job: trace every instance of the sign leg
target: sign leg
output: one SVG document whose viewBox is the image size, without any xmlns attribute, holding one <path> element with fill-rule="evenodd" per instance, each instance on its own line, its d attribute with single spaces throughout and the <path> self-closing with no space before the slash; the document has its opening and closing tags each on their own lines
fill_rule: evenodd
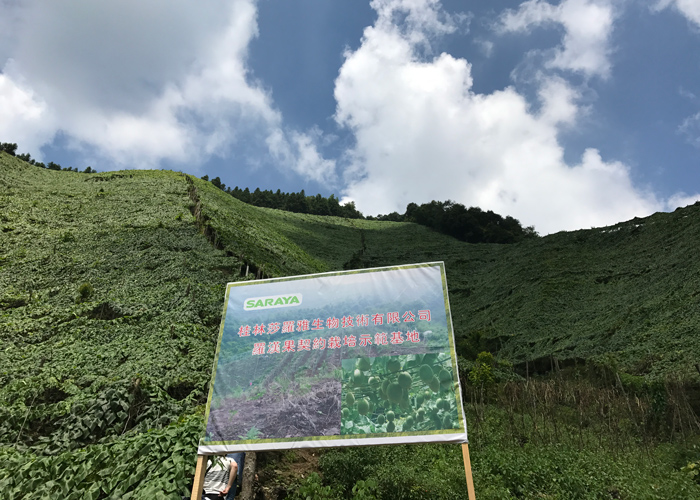
<svg viewBox="0 0 700 500">
<path fill-rule="evenodd" d="M 194 481 L 191 494 L 191 500 L 201 500 L 202 496 L 203 486 L 206 470 L 205 466 L 206 464 L 207 457 L 203 455 L 198 455 Z"/>
<path fill-rule="evenodd" d="M 465 471 L 466 479 L 467 483 L 468 495 L 469 500 L 475 500 L 475 493 L 472 475 L 472 471 L 469 452 L 468 443 L 462 444 L 462 449 Z"/>
</svg>

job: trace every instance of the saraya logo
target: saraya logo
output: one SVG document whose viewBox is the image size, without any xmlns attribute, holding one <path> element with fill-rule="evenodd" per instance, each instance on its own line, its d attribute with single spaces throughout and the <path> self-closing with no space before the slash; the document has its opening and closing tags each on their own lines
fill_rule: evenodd
<svg viewBox="0 0 700 500">
<path fill-rule="evenodd" d="M 246 299 L 244 303 L 244 310 L 248 311 L 272 308 L 296 306 L 300 305 L 302 301 L 302 294 L 297 293 L 295 294 L 279 295 Z"/>
</svg>

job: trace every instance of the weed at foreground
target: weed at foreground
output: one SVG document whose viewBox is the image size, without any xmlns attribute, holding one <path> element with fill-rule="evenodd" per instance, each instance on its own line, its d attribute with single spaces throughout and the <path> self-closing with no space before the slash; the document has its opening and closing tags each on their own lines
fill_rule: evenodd
<svg viewBox="0 0 700 500">
<path fill-rule="evenodd" d="M 598 379 L 569 379 L 558 375 L 552 377 L 510 381 L 491 386 L 485 396 L 484 386 L 465 386 L 473 423 L 470 430 L 479 432 L 486 408 L 485 399 L 493 406 L 507 410 L 508 418 L 504 428 L 513 440 L 521 443 L 536 442 L 543 445 L 563 443 L 583 449 L 597 446 L 612 452 L 640 446 L 644 449 L 663 442 L 685 443 L 697 439 L 700 431 L 700 419 L 693 408 L 697 405 L 695 380 L 673 375 L 629 385 L 623 382 L 627 377 L 612 377 L 612 384 Z"/>
<path fill-rule="evenodd" d="M 489 406 L 478 430 L 471 433 L 470 446 L 476 495 L 479 500 L 537 499 L 548 498 L 565 500 L 588 499 L 664 499 L 695 500 L 700 497 L 700 485 L 693 480 L 692 468 L 681 468 L 684 453 L 678 445 L 662 444 L 649 447 L 631 446 L 623 450 L 613 451 L 614 443 L 609 433 L 602 439 L 606 448 L 601 448 L 593 431 L 582 448 L 577 445 L 533 442 L 523 443 L 513 439 L 508 430 L 509 411 Z M 353 488 L 361 481 L 374 481 L 376 485 L 372 498 L 406 500 L 467 498 L 466 485 L 460 445 L 399 445 L 328 450 L 322 456 L 320 462 L 324 485 L 338 494 L 334 498 L 352 498 Z M 685 452 L 698 453 L 699 448 L 690 448 Z"/>
</svg>

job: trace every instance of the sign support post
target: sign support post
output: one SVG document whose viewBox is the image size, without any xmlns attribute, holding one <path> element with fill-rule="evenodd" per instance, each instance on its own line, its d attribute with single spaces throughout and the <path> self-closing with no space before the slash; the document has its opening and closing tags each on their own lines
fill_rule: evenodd
<svg viewBox="0 0 700 500">
<path fill-rule="evenodd" d="M 205 467 L 207 458 L 205 455 L 198 455 L 194 481 L 191 494 L 191 500 L 201 500 L 205 475 L 206 471 Z"/>
<path fill-rule="evenodd" d="M 462 446 L 462 450 L 465 469 L 466 480 L 467 482 L 468 496 L 469 500 L 475 500 L 475 493 L 472 475 L 472 471 L 469 452 L 468 443 L 464 443 Z"/>
</svg>

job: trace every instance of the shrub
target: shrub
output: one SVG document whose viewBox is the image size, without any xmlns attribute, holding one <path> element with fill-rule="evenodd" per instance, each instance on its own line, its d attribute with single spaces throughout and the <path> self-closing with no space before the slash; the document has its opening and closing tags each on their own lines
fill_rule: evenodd
<svg viewBox="0 0 700 500">
<path fill-rule="evenodd" d="M 338 488 L 348 496 L 352 493 L 357 498 L 373 498 L 397 500 L 420 499 L 426 498 L 441 499 L 466 498 L 466 484 L 461 454 L 459 445 L 421 445 L 379 446 L 336 449 L 327 451 L 321 458 L 320 465 L 325 477 L 330 484 Z"/>
<path fill-rule="evenodd" d="M 320 476 L 316 473 L 311 473 L 305 480 L 300 483 L 296 491 L 291 495 L 288 498 L 292 500 L 336 500 L 340 498 L 334 491 L 332 487 L 323 485 Z"/>
<path fill-rule="evenodd" d="M 76 303 L 83 302 L 90 298 L 94 291 L 94 289 L 89 282 L 86 282 L 81 284 L 78 288 L 78 295 L 76 298 Z"/>
</svg>

